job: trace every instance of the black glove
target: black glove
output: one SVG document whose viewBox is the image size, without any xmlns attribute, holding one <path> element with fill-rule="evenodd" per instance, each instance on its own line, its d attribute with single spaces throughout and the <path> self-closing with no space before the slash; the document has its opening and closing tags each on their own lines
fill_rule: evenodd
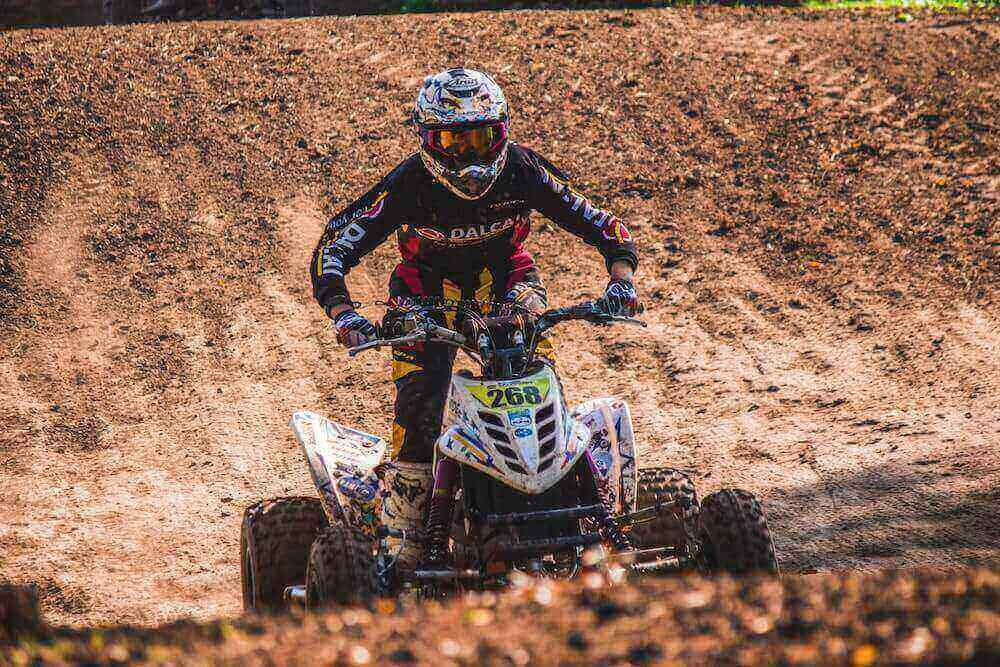
<svg viewBox="0 0 1000 667">
<path fill-rule="evenodd" d="M 604 295 L 598 301 L 604 311 L 609 315 L 627 317 L 632 317 L 642 311 L 634 285 L 630 280 L 616 279 L 609 282 Z"/>
<path fill-rule="evenodd" d="M 355 347 L 376 338 L 377 332 L 375 326 L 364 317 L 353 310 L 346 310 L 337 314 L 333 319 L 338 341 L 346 347 Z"/>
</svg>

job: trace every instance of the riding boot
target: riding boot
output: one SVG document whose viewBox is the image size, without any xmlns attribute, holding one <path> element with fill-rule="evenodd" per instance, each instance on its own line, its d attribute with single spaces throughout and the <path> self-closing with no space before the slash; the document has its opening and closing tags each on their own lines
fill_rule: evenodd
<svg viewBox="0 0 1000 667">
<path fill-rule="evenodd" d="M 429 494 L 432 483 L 432 471 L 430 463 L 414 463 L 397 461 L 387 469 L 384 475 L 385 487 L 388 493 L 382 504 L 381 513 L 382 526 L 405 533 L 405 537 L 387 537 L 390 554 L 397 554 L 397 564 L 399 569 L 412 571 L 418 565 L 422 555 L 424 534 Z"/>
</svg>

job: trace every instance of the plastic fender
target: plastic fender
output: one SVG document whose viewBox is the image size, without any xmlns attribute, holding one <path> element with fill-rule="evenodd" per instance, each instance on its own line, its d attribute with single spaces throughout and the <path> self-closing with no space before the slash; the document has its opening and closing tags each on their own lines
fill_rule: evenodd
<svg viewBox="0 0 1000 667">
<path fill-rule="evenodd" d="M 534 495 L 542 493 L 559 482 L 587 450 L 586 444 L 590 439 L 590 432 L 586 425 L 574 420 L 572 424 L 572 431 L 567 439 L 561 459 L 543 474 L 512 474 L 501 469 L 496 465 L 494 454 L 477 439 L 462 432 L 459 426 L 453 426 L 445 431 L 437 440 L 435 457 L 445 456 L 483 472 L 508 486 L 521 492 Z"/>
<path fill-rule="evenodd" d="M 630 410 L 625 401 L 611 397 L 606 397 L 590 400 L 576 407 L 571 416 L 590 427 L 591 435 L 588 445 L 592 458 L 608 489 L 616 514 L 636 511 L 637 473 L 635 443 Z"/>
<path fill-rule="evenodd" d="M 381 497 L 379 481 L 373 469 L 385 458 L 386 442 L 379 437 L 335 423 L 315 413 L 301 410 L 292 416 L 290 424 L 303 450 L 315 485 L 324 504 L 324 508 L 332 523 L 343 520 L 373 535 L 377 525 Z"/>
</svg>

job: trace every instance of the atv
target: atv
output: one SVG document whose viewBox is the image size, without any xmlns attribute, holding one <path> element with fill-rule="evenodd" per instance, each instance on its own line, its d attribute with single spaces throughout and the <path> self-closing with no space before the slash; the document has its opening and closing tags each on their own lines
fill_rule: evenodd
<svg viewBox="0 0 1000 667">
<path fill-rule="evenodd" d="M 570 578 L 586 567 L 607 567 L 614 563 L 637 573 L 684 571 L 778 574 L 779 568 L 770 531 L 758 500 L 745 490 L 717 490 L 700 502 L 689 475 L 671 468 L 639 468 L 630 412 L 624 400 L 600 397 L 569 410 L 556 369 L 535 353 L 544 333 L 561 323 L 577 320 L 597 325 L 642 324 L 638 319 L 609 315 L 599 300 L 536 315 L 520 309 L 500 317 L 481 317 L 488 310 L 480 301 L 422 304 L 388 313 L 379 338 L 349 351 L 352 356 L 371 349 L 437 343 L 457 346 L 476 362 L 481 372 L 457 371 L 452 377 L 440 436 L 436 444 L 421 563 L 409 571 L 398 567 L 387 537 L 405 540 L 407 536 L 379 525 L 380 502 L 391 491 L 382 487 L 381 474 L 388 465 L 385 440 L 305 411 L 294 413 L 290 424 L 303 450 L 319 497 L 291 497 L 262 501 L 245 510 L 241 540 L 243 599 L 246 610 L 277 610 L 294 603 L 314 607 L 332 602 L 349 603 L 410 592 L 420 596 L 503 587 L 516 570 L 534 576 Z M 461 333 L 447 325 L 464 321 Z"/>
</svg>

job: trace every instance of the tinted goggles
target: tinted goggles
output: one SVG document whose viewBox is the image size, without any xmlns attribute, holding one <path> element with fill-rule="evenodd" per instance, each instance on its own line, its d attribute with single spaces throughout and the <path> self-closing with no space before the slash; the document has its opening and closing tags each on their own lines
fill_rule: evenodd
<svg viewBox="0 0 1000 667">
<path fill-rule="evenodd" d="M 443 156 L 463 162 L 473 162 L 483 158 L 491 158 L 502 146 L 507 137 L 506 125 L 502 122 L 472 128 L 454 129 L 433 129 L 424 131 L 424 141 L 429 148 Z"/>
</svg>

